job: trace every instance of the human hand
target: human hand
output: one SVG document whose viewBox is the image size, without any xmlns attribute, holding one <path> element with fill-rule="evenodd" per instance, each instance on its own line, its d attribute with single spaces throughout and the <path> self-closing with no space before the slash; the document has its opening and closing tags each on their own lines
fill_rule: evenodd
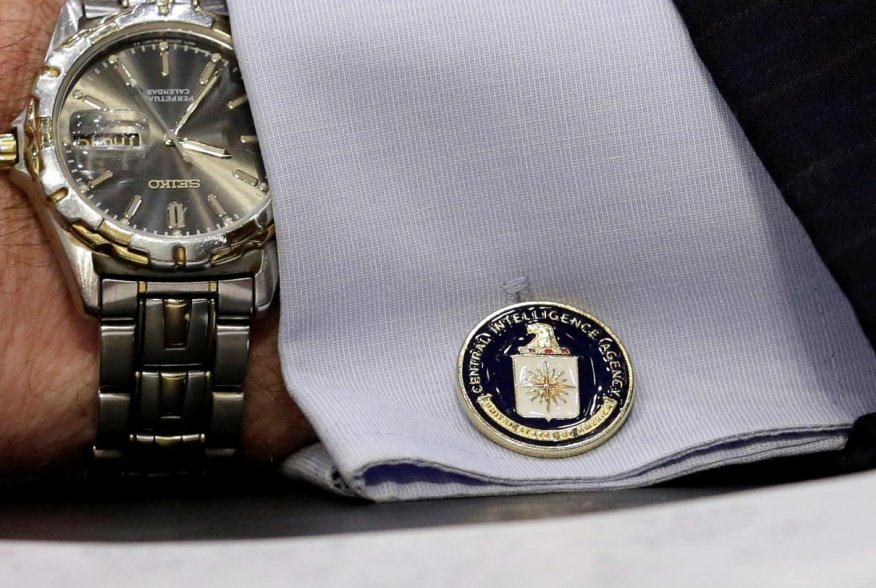
<svg viewBox="0 0 876 588">
<path fill-rule="evenodd" d="M 60 264 L 26 196 L 9 182 L 7 174 L 0 174 L 0 473 L 25 473 L 44 469 L 76 466 L 87 455 L 94 438 L 98 379 L 98 322 L 79 316 L 66 286 Z M 314 441 L 313 431 L 288 395 L 282 379 L 277 348 L 278 313 L 276 307 L 267 319 L 254 326 L 244 419 L 243 448 L 249 459 L 267 461 L 285 457 L 297 448 Z M 2 0 L 0 16 L 0 129 L 7 129 L 15 116 L 24 108 L 43 59 L 63 0 Z"/>
</svg>

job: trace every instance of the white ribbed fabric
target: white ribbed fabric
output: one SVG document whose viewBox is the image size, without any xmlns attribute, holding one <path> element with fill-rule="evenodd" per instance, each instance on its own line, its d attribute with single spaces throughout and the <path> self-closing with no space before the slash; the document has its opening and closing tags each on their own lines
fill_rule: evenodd
<svg viewBox="0 0 876 588">
<path fill-rule="evenodd" d="M 726 463 L 839 447 L 855 417 L 876 410 L 876 360 L 848 305 L 746 140 L 699 61 L 670 0 L 603 0 L 559 2 L 535 0 L 231 0 L 230 5 L 239 52 L 273 188 L 282 262 L 282 326 L 280 340 L 286 383 L 323 442 L 289 459 L 284 470 L 337 489 L 381 500 L 472 494 L 635 486 Z M 531 280 L 534 297 L 568 303 L 590 311 L 614 328 L 629 349 L 637 375 L 637 399 L 628 423 L 609 443 L 589 453 L 560 461 L 519 456 L 490 442 L 474 429 L 459 406 L 455 389 L 455 359 L 462 341 L 477 321 L 504 304 L 502 283 L 524 276 Z"/>
</svg>

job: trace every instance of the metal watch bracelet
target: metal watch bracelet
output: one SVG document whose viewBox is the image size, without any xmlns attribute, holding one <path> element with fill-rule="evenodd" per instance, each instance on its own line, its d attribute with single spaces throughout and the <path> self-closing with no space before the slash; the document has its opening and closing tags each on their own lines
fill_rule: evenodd
<svg viewBox="0 0 876 588">
<path fill-rule="evenodd" d="M 113 469 L 134 473 L 196 473 L 206 467 L 208 461 L 234 457 L 239 441 L 244 396 L 243 385 L 246 374 L 251 322 L 254 312 L 254 280 L 250 277 L 200 282 L 139 281 L 108 277 L 101 281 L 101 357 L 98 426 L 94 452 L 97 459 Z"/>
<path fill-rule="evenodd" d="M 157 3 L 163 2 L 167 4 L 190 4 L 201 7 L 205 10 L 216 14 L 227 15 L 227 6 L 225 0 L 83 0 L 84 15 L 88 18 L 99 18 L 114 14 L 122 9 L 148 2 Z"/>
<path fill-rule="evenodd" d="M 253 275 L 207 276 L 198 281 L 177 281 L 181 276 L 150 273 L 148 279 L 135 272 L 101 272 L 100 286 L 100 382 L 97 433 L 94 450 L 96 470 L 148 475 L 203 472 L 209 463 L 234 457 L 239 445 L 250 334 L 250 324 L 255 314 L 255 283 Z M 84 0 L 83 5 L 85 18 L 102 18 L 148 0 Z M 223 0 L 157 0 L 172 3 L 190 3 L 220 15 L 228 13 Z"/>
</svg>

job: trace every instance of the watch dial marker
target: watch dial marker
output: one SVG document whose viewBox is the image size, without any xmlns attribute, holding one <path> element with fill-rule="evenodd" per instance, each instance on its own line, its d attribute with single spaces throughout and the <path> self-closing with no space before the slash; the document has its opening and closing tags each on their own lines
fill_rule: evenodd
<svg viewBox="0 0 876 588">
<path fill-rule="evenodd" d="M 229 110 L 234 110 L 248 103 L 249 99 L 247 95 L 244 95 L 240 97 L 230 101 L 227 106 Z"/>
<path fill-rule="evenodd" d="M 252 175 L 241 170 L 237 170 L 233 173 L 235 178 L 249 185 L 258 189 L 263 192 L 267 192 L 269 188 L 267 183 Z"/>
<path fill-rule="evenodd" d="M 182 230 L 186 228 L 186 223 L 185 216 L 188 210 L 183 204 L 177 201 L 174 201 L 169 204 L 167 208 L 168 216 L 168 228 L 173 231 L 175 235 L 180 234 Z"/>
<path fill-rule="evenodd" d="M 205 67 L 199 79 L 200 85 L 204 86 L 211 80 L 217 68 L 217 64 L 221 61 L 222 58 L 220 54 L 214 53 L 208 63 Z"/>
<path fill-rule="evenodd" d="M 241 170 L 236 170 L 234 173 L 234 177 L 239 180 L 253 187 L 258 187 L 259 183 L 259 179 L 256 177 L 248 173 Z"/>
<path fill-rule="evenodd" d="M 142 197 L 139 195 L 135 195 L 129 204 L 122 217 L 121 222 L 126 225 L 130 224 L 130 222 L 139 210 L 142 203 Z"/>
<path fill-rule="evenodd" d="M 120 59 L 118 55 L 113 55 L 108 58 L 109 64 L 113 66 L 115 70 L 127 86 L 135 87 L 137 84 L 131 73 L 125 65 Z"/>
<path fill-rule="evenodd" d="M 97 177 L 89 182 L 87 184 L 88 189 L 91 190 L 99 186 L 109 180 L 113 178 L 114 174 L 112 171 L 107 170 Z"/>
<path fill-rule="evenodd" d="M 214 194 L 210 194 L 207 198 L 208 203 L 214 212 L 225 225 L 233 224 L 233 220 L 219 201 L 217 196 Z"/>
<path fill-rule="evenodd" d="M 164 41 L 159 44 L 160 56 L 161 57 L 162 75 L 164 77 L 169 77 L 171 72 L 170 69 L 170 62 L 169 43 Z"/>
<path fill-rule="evenodd" d="M 73 92 L 73 98 L 81 101 L 91 107 L 97 110 L 105 111 L 109 110 L 108 105 L 105 103 L 89 95 L 87 95 L 78 90 Z"/>
<path fill-rule="evenodd" d="M 254 145 L 259 143 L 259 139 L 258 139 L 257 135 L 243 135 L 240 139 L 241 143 L 249 145 Z"/>
</svg>

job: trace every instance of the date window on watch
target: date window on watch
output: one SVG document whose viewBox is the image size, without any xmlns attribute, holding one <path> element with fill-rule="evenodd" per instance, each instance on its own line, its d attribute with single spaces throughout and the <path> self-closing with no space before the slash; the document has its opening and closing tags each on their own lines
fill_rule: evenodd
<svg viewBox="0 0 876 588">
<path fill-rule="evenodd" d="M 89 147 L 98 149 L 103 148 L 107 149 L 116 148 L 138 148 L 142 146 L 141 135 L 134 133 L 110 133 L 106 134 L 95 134 L 88 137 L 80 138 L 76 140 L 78 146 L 85 148 Z"/>
<path fill-rule="evenodd" d="M 74 112 L 70 120 L 70 138 L 74 154 L 80 167 L 87 169 L 94 169 L 107 166 L 114 163 L 125 168 L 132 168 L 144 158 L 149 144 L 149 122 L 143 113 L 131 110 L 102 110 L 94 109 Z"/>
</svg>

